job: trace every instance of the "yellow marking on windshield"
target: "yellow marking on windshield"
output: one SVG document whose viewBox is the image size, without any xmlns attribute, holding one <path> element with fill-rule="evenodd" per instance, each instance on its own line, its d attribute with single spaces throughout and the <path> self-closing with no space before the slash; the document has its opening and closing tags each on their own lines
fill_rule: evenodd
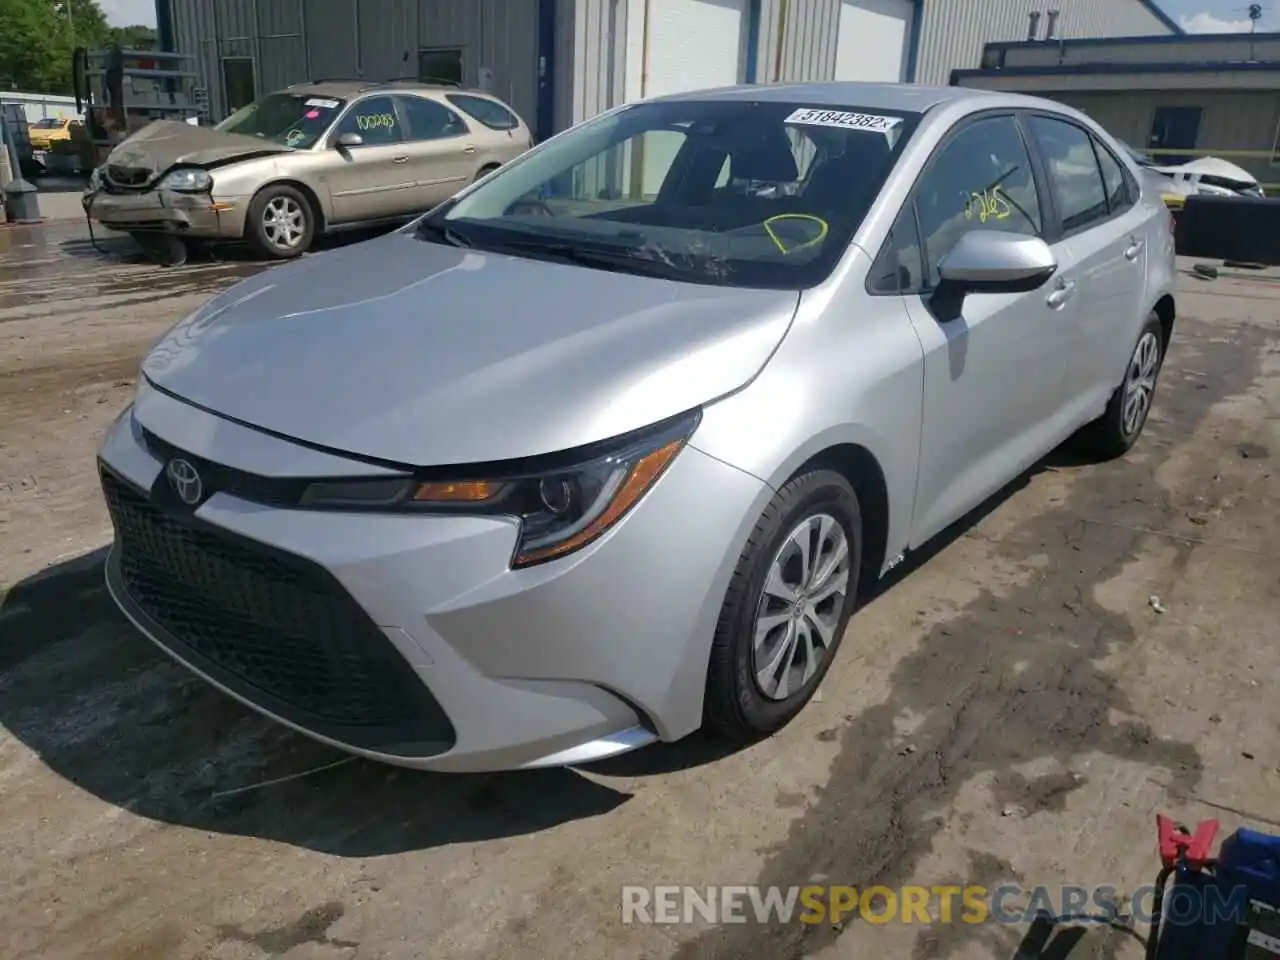
<svg viewBox="0 0 1280 960">
<path fill-rule="evenodd" d="M 980 192 L 971 192 L 966 202 L 965 213 L 966 219 L 972 219 L 976 216 L 980 222 L 985 223 L 990 219 L 1001 220 L 1008 219 L 1012 214 L 1012 208 L 1008 198 L 1004 196 L 999 186 Z"/>
<path fill-rule="evenodd" d="M 773 216 L 763 221 L 762 225 L 768 235 L 783 255 L 785 255 L 815 246 L 823 241 L 829 232 L 829 225 L 827 221 L 815 215 L 800 213 L 785 213 Z M 786 220 L 798 220 L 816 223 L 820 229 L 817 236 L 811 239 L 789 247 L 784 243 L 773 228 L 772 224 Z"/>
</svg>

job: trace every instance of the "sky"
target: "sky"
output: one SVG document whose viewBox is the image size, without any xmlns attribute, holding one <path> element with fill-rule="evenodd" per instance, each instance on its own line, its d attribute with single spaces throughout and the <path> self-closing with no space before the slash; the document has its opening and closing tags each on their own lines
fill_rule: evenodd
<svg viewBox="0 0 1280 960">
<path fill-rule="evenodd" d="M 99 0 L 100 5 L 105 13 L 108 23 L 115 26 L 124 26 L 139 25 L 155 26 L 155 5 L 154 0 Z"/>
<path fill-rule="evenodd" d="M 1157 0 L 1165 11 L 1191 33 L 1248 31 L 1249 26 L 1246 11 L 1249 4 L 1244 0 Z M 109 22 L 119 26 L 141 24 L 155 26 L 154 0 L 99 0 Z M 1259 30 L 1280 31 L 1280 0 L 1262 0 L 1264 15 L 1258 26 Z"/>
<path fill-rule="evenodd" d="M 1247 14 L 1249 3 L 1245 0 L 1157 0 L 1160 7 L 1173 19 L 1181 24 L 1186 31 L 1196 33 L 1219 32 L 1242 32 L 1250 30 L 1250 23 Z M 1259 0 L 1264 12 L 1257 26 L 1258 31 L 1280 32 L 1280 0 Z"/>
</svg>

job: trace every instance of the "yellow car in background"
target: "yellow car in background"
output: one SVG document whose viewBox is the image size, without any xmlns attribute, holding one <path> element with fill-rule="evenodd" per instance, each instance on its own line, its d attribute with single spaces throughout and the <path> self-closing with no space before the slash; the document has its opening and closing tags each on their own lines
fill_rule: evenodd
<svg viewBox="0 0 1280 960">
<path fill-rule="evenodd" d="M 38 120 L 28 125 L 31 148 L 36 151 L 48 151 L 54 141 L 65 141 L 71 138 L 70 130 L 73 118 L 52 117 Z"/>
</svg>

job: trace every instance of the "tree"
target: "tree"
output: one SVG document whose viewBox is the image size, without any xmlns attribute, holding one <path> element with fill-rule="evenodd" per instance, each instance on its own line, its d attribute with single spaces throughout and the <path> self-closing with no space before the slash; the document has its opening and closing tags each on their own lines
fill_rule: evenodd
<svg viewBox="0 0 1280 960">
<path fill-rule="evenodd" d="M 72 93 L 71 68 L 71 52 L 79 45 L 94 49 L 107 45 L 112 40 L 112 31 L 97 0 L 0 0 L 0 89 L 14 89 L 28 92 L 66 94 Z"/>
</svg>

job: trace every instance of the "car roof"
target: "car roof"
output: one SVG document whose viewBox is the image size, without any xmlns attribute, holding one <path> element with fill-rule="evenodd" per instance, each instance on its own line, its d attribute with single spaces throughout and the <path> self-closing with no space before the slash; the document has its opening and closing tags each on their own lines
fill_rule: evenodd
<svg viewBox="0 0 1280 960">
<path fill-rule="evenodd" d="M 759 102 L 801 102 L 818 106 L 843 107 L 855 106 L 862 109 L 907 111 L 922 113 L 940 105 L 959 102 L 972 102 L 974 107 L 1029 106 L 1060 109 L 1061 105 L 1038 98 L 973 88 L 949 87 L 933 87 L 908 83 L 806 82 L 807 83 L 748 84 L 675 94 L 653 99 L 668 101 L 693 100 L 736 100 L 747 99 Z"/>
<path fill-rule="evenodd" d="M 473 94 L 492 98 L 491 94 L 480 91 L 473 91 L 445 82 L 434 84 L 411 79 L 399 79 L 384 81 L 361 79 L 323 79 L 290 85 L 282 92 L 305 93 L 344 99 L 348 99 L 371 92 L 393 90 L 401 92 L 412 92 L 437 94 L 451 92 Z"/>
</svg>

